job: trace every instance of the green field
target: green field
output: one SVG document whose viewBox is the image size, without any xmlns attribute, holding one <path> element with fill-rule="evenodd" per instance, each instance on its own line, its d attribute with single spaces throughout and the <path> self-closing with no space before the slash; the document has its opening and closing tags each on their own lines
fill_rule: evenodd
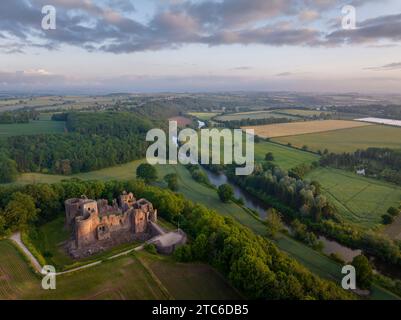
<svg viewBox="0 0 401 320">
<path fill-rule="evenodd" d="M 139 257 L 141 262 L 161 281 L 169 293 L 175 298 L 181 300 L 193 300 L 197 299 L 220 300 L 224 299 L 233 300 L 244 299 L 236 290 L 232 288 L 218 272 L 204 264 L 196 263 L 186 264 L 174 262 L 171 258 L 167 258 L 148 254 L 141 254 Z"/>
<path fill-rule="evenodd" d="M 283 114 L 277 112 L 271 111 L 254 111 L 252 112 L 247 112 L 228 114 L 219 116 L 215 118 L 215 120 L 220 121 L 230 121 L 246 119 L 257 119 L 278 118 L 286 118 L 290 120 L 297 119 L 301 118 L 295 115 Z"/>
<path fill-rule="evenodd" d="M 387 209 L 392 206 L 398 207 L 401 201 L 401 187 L 400 187 L 380 181 L 360 176 L 350 172 L 329 168 L 319 168 L 314 170 L 306 176 L 306 179 L 315 180 L 320 182 L 328 198 L 338 209 L 343 218 L 347 221 L 356 224 L 361 227 L 370 228 L 377 226 L 382 220 L 381 216 L 386 213 Z"/>
<path fill-rule="evenodd" d="M 180 299 L 185 298 L 180 293 L 181 289 L 186 293 L 188 298 L 197 299 L 239 299 L 240 297 L 220 275 L 207 265 L 201 264 L 177 264 L 168 257 L 152 256 L 144 252 L 126 256 L 113 260 L 108 261 L 94 267 L 69 274 L 57 276 L 57 289 L 48 291 L 41 289 L 41 279 L 32 272 L 24 259 L 13 245 L 8 241 L 2 240 L 0 244 L 0 300 L 7 299 L 90 299 L 133 299 L 145 300 L 166 299 Z M 171 278 L 166 277 L 169 272 L 176 272 Z M 160 272 L 160 277 L 155 275 L 154 271 Z"/>
<path fill-rule="evenodd" d="M 24 294 L 33 290 L 37 287 L 38 278 L 35 276 L 22 256 L 16 249 L 10 241 L 2 240 L 0 243 L 0 300 L 11 299 L 20 299 Z"/>
<path fill-rule="evenodd" d="M 23 184 L 46 183 L 56 183 L 68 179 L 75 178 L 83 180 L 99 180 L 103 181 L 120 180 L 128 180 L 132 179 L 136 177 L 136 168 L 145 160 L 139 160 L 118 166 L 107 168 L 100 170 L 77 174 L 69 176 L 32 173 L 21 174 L 17 179 L 16 184 Z"/>
<path fill-rule="evenodd" d="M 302 148 L 305 144 L 309 150 L 317 151 L 327 149 L 331 152 L 336 153 L 349 152 L 353 152 L 359 149 L 366 149 L 370 147 L 401 149 L 401 128 L 381 125 L 370 126 L 362 127 L 338 130 L 334 131 L 300 135 L 276 138 L 271 140 L 284 144 L 291 143 L 294 147 Z"/>
<path fill-rule="evenodd" d="M 298 109 L 280 109 L 275 111 L 286 114 L 295 116 L 308 117 L 319 116 L 323 113 L 324 114 L 331 114 L 331 112 L 325 111 L 314 110 Z"/>
<path fill-rule="evenodd" d="M 23 124 L 0 124 L 0 138 L 6 138 L 11 136 L 26 135 L 30 135 L 52 133 L 60 133 L 64 132 L 65 128 L 65 123 L 61 121 L 41 120 L 34 120 L 29 123 Z"/>
<path fill-rule="evenodd" d="M 258 162 L 265 160 L 265 155 L 269 152 L 273 152 L 274 159 L 273 163 L 274 163 L 284 169 L 288 170 L 302 164 L 309 164 L 315 161 L 319 161 L 319 156 L 312 153 L 299 150 L 285 146 L 274 143 L 263 141 L 255 144 L 255 161 Z"/>
</svg>

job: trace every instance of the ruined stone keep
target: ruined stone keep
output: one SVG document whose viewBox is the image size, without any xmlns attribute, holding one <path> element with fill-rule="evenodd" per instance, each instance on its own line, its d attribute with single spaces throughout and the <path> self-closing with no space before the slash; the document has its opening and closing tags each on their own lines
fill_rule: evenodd
<svg viewBox="0 0 401 320">
<path fill-rule="evenodd" d="M 65 201 L 66 223 L 66 227 L 73 233 L 67 249 L 72 256 L 76 258 L 87 256 L 99 252 L 116 245 L 136 240 L 146 241 L 155 234 L 157 219 L 157 211 L 150 202 L 145 199 L 136 200 L 133 194 L 125 192 L 121 195 L 110 206 L 107 200 L 94 200 L 88 199 L 84 196 L 80 198 L 69 199 Z"/>
</svg>

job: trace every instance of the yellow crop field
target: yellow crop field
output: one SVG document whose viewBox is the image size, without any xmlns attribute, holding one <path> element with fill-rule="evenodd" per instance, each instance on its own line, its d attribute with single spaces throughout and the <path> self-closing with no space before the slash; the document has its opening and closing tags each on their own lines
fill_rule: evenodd
<svg viewBox="0 0 401 320">
<path fill-rule="evenodd" d="M 363 127 L 372 124 L 363 123 L 355 121 L 337 120 L 323 120 L 321 121 L 311 121 L 297 122 L 277 124 L 263 125 L 259 126 L 252 126 L 242 127 L 242 129 L 254 129 L 256 135 L 266 138 L 271 138 L 289 136 L 305 134 L 338 130 L 343 129 L 359 127 Z"/>
</svg>

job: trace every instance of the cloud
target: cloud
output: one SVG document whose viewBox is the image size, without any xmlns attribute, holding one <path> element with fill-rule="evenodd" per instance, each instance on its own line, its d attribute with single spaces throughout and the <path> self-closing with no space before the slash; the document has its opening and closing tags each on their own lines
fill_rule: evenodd
<svg viewBox="0 0 401 320">
<path fill-rule="evenodd" d="M 332 44 L 348 44 L 375 43 L 383 40 L 388 41 L 397 42 L 401 40 L 401 14 L 396 14 L 392 15 L 381 16 L 373 19 L 368 19 L 359 23 L 358 24 L 356 30 L 337 30 L 331 33 L 326 36 L 327 43 Z"/>
<path fill-rule="evenodd" d="M 243 71 L 252 70 L 253 68 L 254 67 L 246 66 L 240 66 L 238 67 L 233 68 L 230 70 L 234 70 Z"/>
<path fill-rule="evenodd" d="M 365 68 L 365 70 L 383 71 L 388 71 L 401 69 L 401 62 L 395 62 L 397 63 L 392 63 L 377 67 L 373 67 Z"/>
<path fill-rule="evenodd" d="M 337 46 L 346 43 L 374 43 L 383 39 L 398 42 L 401 38 L 401 15 L 385 16 L 361 22 L 356 31 L 337 30 L 328 34 L 327 31 L 305 27 L 302 22 L 308 22 L 322 19 L 322 12 L 338 7 L 336 1 L 330 0 L 227 0 L 216 1 L 208 0 L 195 2 L 187 0 L 175 1 L 155 1 L 158 5 L 151 15 L 140 21 L 136 18 L 140 3 L 133 1 L 113 0 L 53 0 L 52 4 L 57 8 L 57 30 L 45 31 L 41 29 L 41 8 L 48 0 L 1 0 L 0 5 L 0 37 L 8 46 L 0 46 L 1 52 L 21 52 L 31 47 L 38 47 L 53 50 L 65 45 L 75 46 L 90 51 L 102 51 L 116 53 L 127 53 L 150 50 L 160 50 L 168 48 L 176 48 L 189 44 L 205 44 L 211 46 L 238 44 L 244 45 L 259 44 L 273 46 Z M 355 0 L 354 5 L 363 5 L 373 0 Z"/>
<path fill-rule="evenodd" d="M 306 11 L 302 11 L 299 15 L 299 19 L 304 22 L 317 20 L 320 16 L 319 12 L 318 12 L 314 10 L 304 10 Z"/>
<path fill-rule="evenodd" d="M 277 77 L 286 77 L 294 75 L 294 73 L 290 72 L 284 72 L 276 74 Z"/>
</svg>

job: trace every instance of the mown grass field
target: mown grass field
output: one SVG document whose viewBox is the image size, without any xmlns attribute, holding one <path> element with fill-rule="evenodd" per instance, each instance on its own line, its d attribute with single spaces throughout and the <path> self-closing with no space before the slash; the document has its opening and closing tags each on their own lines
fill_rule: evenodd
<svg viewBox="0 0 401 320">
<path fill-rule="evenodd" d="M 319 168 L 314 170 L 306 176 L 306 179 L 319 181 L 323 188 L 324 192 L 332 203 L 337 207 L 342 217 L 347 221 L 356 224 L 361 227 L 370 228 L 374 227 L 381 223 L 382 219 L 381 217 L 391 206 L 398 207 L 401 201 L 401 187 L 400 187 L 380 181 L 360 176 L 350 172 L 329 168 Z"/>
<path fill-rule="evenodd" d="M 168 257 L 152 256 L 144 252 L 126 256 L 104 262 L 94 267 L 69 274 L 57 276 L 57 290 L 44 291 L 41 287 L 41 279 L 33 273 L 24 259 L 13 245 L 7 240 L 2 240 L 0 244 L 0 300 L 13 299 L 42 299 L 46 300 L 61 299 L 86 299 L 111 300 L 130 299 L 149 300 L 181 299 L 186 298 L 179 292 L 185 292 L 187 298 L 198 299 L 237 299 L 241 298 L 237 293 L 218 273 L 208 266 L 203 264 L 177 264 Z M 168 272 L 176 272 L 172 277 L 168 277 Z M 160 277 L 155 274 L 154 270 L 160 273 Z"/>
<path fill-rule="evenodd" d="M 60 133 L 64 132 L 65 128 L 65 123 L 60 121 L 42 120 L 34 120 L 29 123 L 23 124 L 0 124 L 0 139 L 10 137 L 10 136 L 27 135 L 43 134 L 52 133 Z"/>
<path fill-rule="evenodd" d="M 366 149 L 371 147 L 401 149 L 401 128 L 381 125 L 371 125 L 371 126 L 347 129 L 340 130 L 329 132 L 323 132 L 315 134 L 308 134 L 277 138 L 272 140 L 285 144 L 291 143 L 294 146 L 301 148 L 302 146 L 307 145 L 309 150 L 317 151 L 320 150 L 322 151 L 327 148 L 331 152 L 336 153 L 349 152 L 353 152 L 359 149 Z"/>
<path fill-rule="evenodd" d="M 230 121 L 246 119 L 257 119 L 278 118 L 285 118 L 293 120 L 293 119 L 297 119 L 301 118 L 295 115 L 283 114 L 282 114 L 278 112 L 270 111 L 253 111 L 251 112 L 245 112 L 229 114 L 219 116 L 215 118 L 215 120 L 220 121 Z"/>
<path fill-rule="evenodd" d="M 339 120 L 323 120 L 319 121 L 311 121 L 295 122 L 279 124 L 275 124 L 256 126 L 246 126 L 242 129 L 254 129 L 256 135 L 266 138 L 271 138 L 293 136 L 311 133 L 315 133 L 339 130 L 342 129 L 360 127 L 369 126 L 370 124 L 355 121 Z"/>
</svg>

